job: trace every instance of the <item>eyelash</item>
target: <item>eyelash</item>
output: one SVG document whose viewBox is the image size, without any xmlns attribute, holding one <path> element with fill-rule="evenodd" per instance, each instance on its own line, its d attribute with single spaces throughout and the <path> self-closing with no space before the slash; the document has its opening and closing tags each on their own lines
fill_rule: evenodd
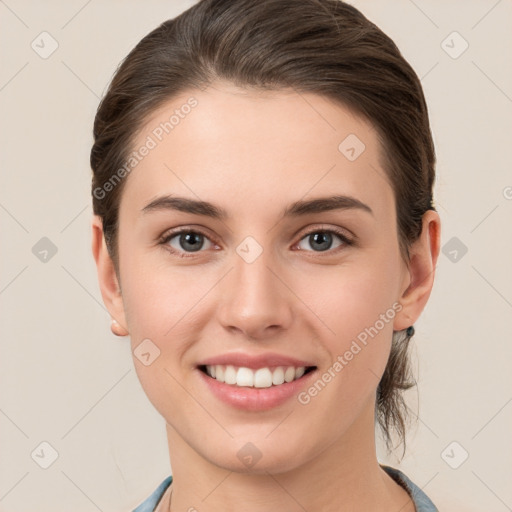
<svg viewBox="0 0 512 512">
<path fill-rule="evenodd" d="M 187 258 L 194 257 L 196 253 L 192 252 L 177 251 L 173 248 L 167 245 L 171 239 L 182 233 L 187 233 L 200 234 L 215 244 L 216 240 L 210 240 L 210 236 L 201 230 L 200 229 L 184 228 L 179 228 L 163 235 L 159 241 L 159 245 L 161 245 L 172 254 L 180 258 Z M 329 249 L 325 251 L 306 251 L 299 249 L 304 252 L 312 252 L 320 255 L 323 253 L 333 254 L 345 246 L 351 246 L 355 245 L 355 240 L 348 238 L 346 234 L 342 231 L 334 228 L 318 228 L 318 227 L 303 234 L 298 243 L 310 235 L 316 233 L 323 233 L 336 234 L 341 240 L 343 244 L 338 247 L 333 249 Z M 199 252 L 205 252 L 200 250 Z"/>
</svg>

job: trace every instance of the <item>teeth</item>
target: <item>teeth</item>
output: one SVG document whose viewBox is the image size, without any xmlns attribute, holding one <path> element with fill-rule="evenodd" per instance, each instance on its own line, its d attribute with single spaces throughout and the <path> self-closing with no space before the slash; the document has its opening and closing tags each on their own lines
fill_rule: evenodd
<svg viewBox="0 0 512 512">
<path fill-rule="evenodd" d="M 253 371 L 247 368 L 242 367 L 238 369 L 236 380 L 236 384 L 239 386 L 245 386 L 250 387 L 254 386 L 255 379 L 255 375 Z"/>
<path fill-rule="evenodd" d="M 284 375 L 285 375 L 283 367 L 279 367 L 274 370 L 274 371 L 272 375 L 272 381 L 273 385 L 279 385 L 284 383 L 285 379 L 284 380 Z"/>
<path fill-rule="evenodd" d="M 267 388 L 272 386 L 272 374 L 269 368 L 262 368 L 257 370 L 254 374 L 254 387 L 261 388 Z M 241 385 L 238 382 L 237 380 L 237 385 Z"/>
<path fill-rule="evenodd" d="M 232 384 L 230 385 L 236 384 L 237 380 L 237 373 L 234 367 L 230 365 L 228 365 L 225 370 L 224 377 L 224 382 L 227 384 Z"/>
<path fill-rule="evenodd" d="M 285 382 L 290 382 L 294 380 L 295 376 L 295 368 L 291 367 L 288 367 L 285 372 L 284 375 Z"/>
<path fill-rule="evenodd" d="M 303 376 L 305 372 L 305 367 L 277 367 L 272 370 L 268 367 L 255 370 L 244 367 L 236 367 L 232 365 L 206 365 L 206 374 L 220 382 L 241 387 L 245 387 L 266 388 L 291 382 Z"/>
</svg>

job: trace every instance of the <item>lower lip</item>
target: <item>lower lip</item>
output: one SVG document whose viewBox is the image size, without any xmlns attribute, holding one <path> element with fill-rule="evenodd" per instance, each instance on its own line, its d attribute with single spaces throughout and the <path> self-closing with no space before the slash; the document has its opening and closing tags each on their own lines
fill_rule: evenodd
<svg viewBox="0 0 512 512">
<path fill-rule="evenodd" d="M 214 395 L 223 402 L 237 408 L 249 411 L 262 411 L 271 409 L 283 404 L 293 397 L 298 395 L 301 390 L 308 384 L 317 371 L 316 369 L 307 373 L 300 378 L 291 382 L 267 388 L 241 387 L 222 383 L 204 373 L 203 371 L 197 369 L 203 381 Z"/>
</svg>

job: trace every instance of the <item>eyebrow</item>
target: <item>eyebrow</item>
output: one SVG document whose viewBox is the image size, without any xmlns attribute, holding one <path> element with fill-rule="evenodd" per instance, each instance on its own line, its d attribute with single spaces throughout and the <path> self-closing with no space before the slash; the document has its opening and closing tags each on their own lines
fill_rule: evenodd
<svg viewBox="0 0 512 512">
<path fill-rule="evenodd" d="M 325 212 L 335 210 L 347 210 L 354 209 L 364 211 L 372 215 L 373 211 L 369 206 L 358 199 L 351 196 L 338 195 L 308 200 L 300 200 L 293 203 L 286 207 L 282 214 L 282 218 L 289 217 L 296 217 L 305 215 Z M 205 201 L 182 197 L 169 195 L 164 195 L 153 200 L 141 210 L 143 214 L 158 211 L 163 211 L 172 210 L 205 216 L 220 220 L 229 218 L 227 211 L 209 202 Z"/>
</svg>

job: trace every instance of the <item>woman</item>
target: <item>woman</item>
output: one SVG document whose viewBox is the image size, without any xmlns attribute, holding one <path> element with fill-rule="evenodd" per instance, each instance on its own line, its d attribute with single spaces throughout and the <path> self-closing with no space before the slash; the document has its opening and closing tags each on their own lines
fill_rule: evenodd
<svg viewBox="0 0 512 512">
<path fill-rule="evenodd" d="M 146 395 L 165 420 L 173 472 L 136 511 L 265 511 L 269 510 L 426 512 L 437 510 L 431 501 L 403 472 L 377 462 L 374 423 L 379 424 L 391 451 L 393 432 L 405 444 L 405 406 L 401 393 L 412 386 L 407 353 L 408 343 L 431 292 L 440 241 L 440 220 L 433 204 L 435 155 L 425 101 L 419 80 L 392 41 L 353 7 L 337 0 L 202 0 L 176 18 L 165 22 L 141 40 L 119 67 L 96 115 L 91 162 L 93 173 L 93 249 L 103 299 L 112 317 L 113 333 L 131 338 L 135 368 Z"/>
</svg>

